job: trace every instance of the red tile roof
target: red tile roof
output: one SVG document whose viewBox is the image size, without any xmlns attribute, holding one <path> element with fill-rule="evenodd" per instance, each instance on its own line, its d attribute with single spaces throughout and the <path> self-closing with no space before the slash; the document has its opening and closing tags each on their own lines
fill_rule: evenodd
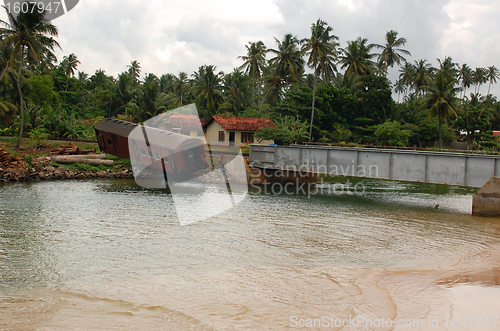
<svg viewBox="0 0 500 331">
<path fill-rule="evenodd" d="M 227 130 L 244 131 L 258 131 L 266 127 L 277 127 L 270 119 L 258 118 L 250 118 L 230 117 L 214 116 L 203 125 L 206 127 L 214 120 L 221 125 L 223 129 Z"/>
</svg>

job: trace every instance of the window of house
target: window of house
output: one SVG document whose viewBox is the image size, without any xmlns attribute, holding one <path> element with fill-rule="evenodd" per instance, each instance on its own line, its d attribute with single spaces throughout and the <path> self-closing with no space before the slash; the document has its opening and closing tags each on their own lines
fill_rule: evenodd
<svg viewBox="0 0 500 331">
<path fill-rule="evenodd" d="M 150 151 L 148 151 L 149 157 L 152 158 L 153 158 L 153 153 Z"/>
<path fill-rule="evenodd" d="M 146 156 L 146 152 L 144 148 L 143 150 L 142 147 L 140 150 L 142 155 L 145 156 Z"/>
<path fill-rule="evenodd" d="M 107 139 L 108 144 L 109 146 L 113 146 L 112 141 L 111 139 Z"/>
<path fill-rule="evenodd" d="M 204 136 L 204 132 L 202 131 L 197 131 L 197 136 Z"/>
<path fill-rule="evenodd" d="M 160 160 L 160 156 L 159 153 L 155 153 L 157 161 L 158 160 Z"/>
<path fill-rule="evenodd" d="M 218 140 L 218 141 L 222 142 L 225 141 L 225 135 L 224 131 L 219 131 Z"/>
<path fill-rule="evenodd" d="M 182 130 L 181 129 L 180 134 L 190 136 L 190 131 Z"/>
<path fill-rule="evenodd" d="M 246 142 L 253 143 L 254 141 L 254 137 L 253 139 L 254 133 L 252 132 L 241 132 L 241 143 L 248 143 Z"/>
<path fill-rule="evenodd" d="M 169 163 L 169 158 L 170 157 L 166 156 L 161 157 L 163 158 L 164 162 L 165 163 Z"/>
</svg>

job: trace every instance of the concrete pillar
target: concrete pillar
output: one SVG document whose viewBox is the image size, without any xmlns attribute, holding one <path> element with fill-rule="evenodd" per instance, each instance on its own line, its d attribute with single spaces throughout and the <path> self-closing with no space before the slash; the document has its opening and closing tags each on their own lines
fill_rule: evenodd
<svg viewBox="0 0 500 331">
<path fill-rule="evenodd" d="M 500 217 L 500 177 L 492 177 L 481 189 L 477 194 L 473 196 L 472 214 L 476 216 L 495 217 Z"/>
</svg>

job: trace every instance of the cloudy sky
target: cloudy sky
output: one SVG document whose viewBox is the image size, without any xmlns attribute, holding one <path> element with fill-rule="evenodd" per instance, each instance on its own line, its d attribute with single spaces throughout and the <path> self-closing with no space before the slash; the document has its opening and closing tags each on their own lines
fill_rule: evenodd
<svg viewBox="0 0 500 331">
<path fill-rule="evenodd" d="M 126 66 L 133 60 L 140 61 L 144 74 L 150 72 L 157 74 L 185 72 L 190 74 L 203 64 L 212 64 L 227 73 L 242 63 L 238 56 L 245 54 L 245 43 L 261 40 L 269 47 L 275 47 L 274 37 L 281 40 L 287 32 L 302 38 L 309 36 L 311 24 L 320 18 L 332 26 L 343 48 L 347 41 L 362 36 L 374 43 L 383 43 L 386 31 L 393 29 L 407 39 L 406 47 L 412 54 L 411 60 L 424 58 L 437 66 L 436 58 L 452 57 L 455 62 L 467 63 L 470 67 L 495 65 L 500 68 L 500 2 L 488 0 L 259 0 L 248 1 L 227 0 L 82 0 L 73 10 L 52 22 L 60 29 L 59 41 L 63 49 L 58 55 L 61 60 L 64 55 L 75 53 L 82 63 L 78 69 L 91 74 L 100 68 L 113 75 L 126 70 Z"/>
</svg>

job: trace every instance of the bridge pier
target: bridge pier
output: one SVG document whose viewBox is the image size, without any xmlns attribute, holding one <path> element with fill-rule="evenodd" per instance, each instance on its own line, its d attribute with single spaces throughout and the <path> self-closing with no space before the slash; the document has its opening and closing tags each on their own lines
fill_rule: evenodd
<svg viewBox="0 0 500 331">
<path fill-rule="evenodd" d="M 500 177 L 492 177 L 481 189 L 477 194 L 473 196 L 472 214 L 476 216 L 495 217 L 500 217 Z"/>
</svg>

